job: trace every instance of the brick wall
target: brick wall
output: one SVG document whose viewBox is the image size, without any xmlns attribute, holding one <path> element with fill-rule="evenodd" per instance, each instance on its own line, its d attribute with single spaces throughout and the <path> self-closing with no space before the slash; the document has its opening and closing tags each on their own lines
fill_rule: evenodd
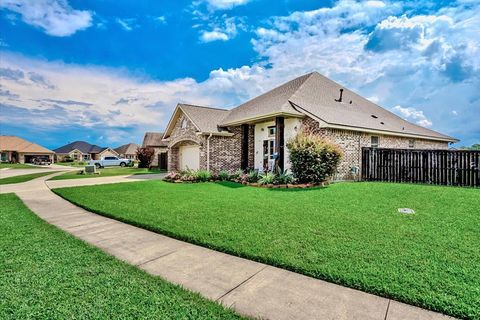
<svg viewBox="0 0 480 320">
<path fill-rule="evenodd" d="M 229 131 L 234 134 L 232 137 L 217 136 L 213 135 L 209 140 L 210 150 L 210 171 L 217 173 L 223 170 L 233 172 L 241 168 L 241 148 L 242 130 L 240 126 L 229 128 Z M 197 129 L 188 118 L 183 115 L 181 115 L 175 124 L 170 137 L 168 159 L 168 171 L 174 171 L 179 170 L 179 146 L 195 144 L 200 146 L 200 169 L 207 169 L 207 140 L 208 136 L 204 135 L 197 135 Z M 251 155 L 249 155 L 249 163 L 253 163 L 253 129 L 250 127 L 249 151 L 251 151 Z M 182 128 L 182 123 L 185 118 L 186 124 L 185 128 Z"/>
<path fill-rule="evenodd" d="M 362 147 L 371 147 L 371 136 L 379 136 L 379 147 L 386 148 L 409 149 L 409 142 L 412 138 L 367 133 L 354 131 L 334 129 L 320 128 L 318 122 L 306 116 L 302 121 L 302 126 L 313 132 L 338 145 L 342 150 L 344 155 L 334 178 L 336 180 L 351 180 L 359 178 L 351 173 L 351 168 L 355 166 L 361 168 L 361 151 Z M 412 139 L 416 141 L 414 149 L 448 149 L 448 143 L 444 142 L 421 139 Z"/>
</svg>

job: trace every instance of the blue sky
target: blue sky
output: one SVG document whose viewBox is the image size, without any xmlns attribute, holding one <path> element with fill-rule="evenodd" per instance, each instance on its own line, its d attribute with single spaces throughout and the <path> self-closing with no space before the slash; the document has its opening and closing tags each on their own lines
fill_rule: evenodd
<svg viewBox="0 0 480 320">
<path fill-rule="evenodd" d="M 315 70 L 342 84 L 408 120 L 461 139 L 461 146 L 478 143 L 480 138 L 480 4 L 476 1 L 336 1 L 290 0 L 286 1 L 236 0 L 152 1 L 64 0 L 0 0 L 0 134 L 14 134 L 53 148 L 75 140 L 84 140 L 104 146 L 115 146 L 132 141 L 140 143 L 145 131 L 163 131 L 176 104 L 182 102 L 229 108 L 299 75 Z"/>
</svg>

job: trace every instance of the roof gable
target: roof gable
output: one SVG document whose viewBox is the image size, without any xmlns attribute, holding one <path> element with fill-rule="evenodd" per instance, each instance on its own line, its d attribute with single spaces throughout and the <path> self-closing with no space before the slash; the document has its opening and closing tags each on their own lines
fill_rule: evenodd
<svg viewBox="0 0 480 320">
<path fill-rule="evenodd" d="M 231 110 L 227 117 L 223 120 L 222 125 L 229 125 L 240 121 L 277 113 L 285 113 L 295 115 L 302 116 L 303 114 L 294 109 L 289 102 L 290 97 L 295 94 L 307 80 L 311 77 L 312 73 L 309 73 L 288 82 L 265 93 L 246 102 Z"/>
<path fill-rule="evenodd" d="M 165 138 L 169 137 L 176 123 L 180 117 L 182 113 L 190 120 L 198 131 L 198 132 L 209 133 L 220 133 L 221 131 L 219 125 L 225 118 L 230 112 L 230 110 L 208 107 L 184 104 L 178 104 L 168 124 L 165 132 L 164 137 Z"/>
</svg>

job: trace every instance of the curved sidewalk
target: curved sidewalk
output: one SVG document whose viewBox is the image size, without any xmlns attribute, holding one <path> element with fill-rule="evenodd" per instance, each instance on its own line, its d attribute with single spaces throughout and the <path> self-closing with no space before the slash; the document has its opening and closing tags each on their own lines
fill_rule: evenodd
<svg viewBox="0 0 480 320">
<path fill-rule="evenodd" d="M 84 241 L 120 259 L 138 267 L 153 275 L 159 276 L 232 308 L 241 314 L 261 319 L 372 319 L 385 320 L 406 319 L 431 320 L 452 318 L 443 315 L 366 293 L 263 264 L 229 255 L 174 239 L 89 212 L 76 206 L 56 195 L 47 187 L 45 180 L 52 176 L 46 176 L 24 183 L 8 190 L 2 188 L 1 193 L 15 192 L 32 211 L 48 222 Z M 112 183 L 111 180 L 96 180 L 104 178 L 91 178 L 97 183 Z M 123 182 L 141 180 L 122 177 Z M 70 185 L 75 183 L 68 179 Z"/>
</svg>

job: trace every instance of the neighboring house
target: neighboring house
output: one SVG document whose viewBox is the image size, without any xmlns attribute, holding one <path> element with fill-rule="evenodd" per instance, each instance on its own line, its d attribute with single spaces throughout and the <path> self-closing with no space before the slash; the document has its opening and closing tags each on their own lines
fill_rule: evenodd
<svg viewBox="0 0 480 320">
<path fill-rule="evenodd" d="M 123 145 L 114 149 L 116 153 L 120 156 L 119 157 L 133 160 L 137 160 L 137 150 L 140 146 L 134 143 L 129 143 L 124 145 Z"/>
<path fill-rule="evenodd" d="M 2 135 L 0 138 L 0 162 L 27 163 L 32 163 L 34 158 L 48 158 L 52 163 L 54 156 L 54 152 L 37 144 L 28 141 L 23 139 L 16 136 L 6 136 Z"/>
<path fill-rule="evenodd" d="M 151 165 L 155 167 L 160 167 L 158 168 L 167 170 L 167 161 L 168 141 L 163 140 L 164 132 L 146 132 L 144 138 L 143 142 L 142 147 L 148 147 L 154 149 L 155 154 L 154 155 L 154 159 Z"/>
<path fill-rule="evenodd" d="M 63 146 L 58 148 L 54 150 L 56 157 L 56 161 L 62 162 L 68 159 L 75 161 L 81 161 L 98 160 L 103 157 L 110 156 L 118 156 L 118 153 L 110 147 L 101 147 L 82 141 L 76 141 Z"/>
<path fill-rule="evenodd" d="M 344 155 L 335 179 L 341 180 L 354 178 L 354 173 L 360 167 L 362 147 L 374 147 L 416 149 L 447 149 L 449 143 L 459 141 L 451 137 L 411 123 L 388 111 L 314 71 L 290 81 L 230 110 L 218 109 L 182 104 L 177 105 L 163 137 L 168 140 L 169 170 L 196 169 L 206 169 L 216 172 L 223 170 L 234 171 L 238 169 L 254 168 L 260 170 L 269 170 L 277 158 L 279 169 L 288 169 L 290 165 L 286 142 L 301 130 L 309 130 L 337 144 L 343 151 Z"/>
</svg>

